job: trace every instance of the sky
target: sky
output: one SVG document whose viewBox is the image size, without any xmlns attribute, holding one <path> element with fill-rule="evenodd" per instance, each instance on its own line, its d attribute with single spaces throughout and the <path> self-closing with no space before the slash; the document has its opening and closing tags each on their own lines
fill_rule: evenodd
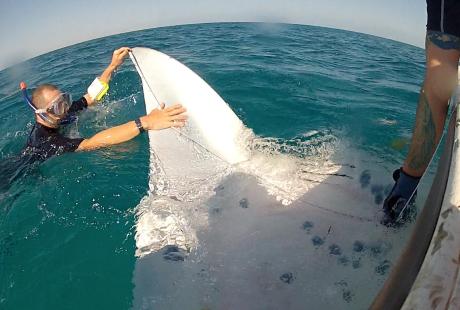
<svg viewBox="0 0 460 310">
<path fill-rule="evenodd" d="M 47 0 L 43 1 L 31 0 L 0 0 L 0 70 L 12 64 L 67 46 L 97 38 L 120 33 L 163 26 L 207 22 L 256 21 L 280 22 L 323 26 L 349 30 L 371 34 L 423 47 L 424 42 L 426 18 L 426 2 L 422 0 L 284 0 L 128 0 L 104 0 L 93 1 L 87 0 Z"/>
</svg>

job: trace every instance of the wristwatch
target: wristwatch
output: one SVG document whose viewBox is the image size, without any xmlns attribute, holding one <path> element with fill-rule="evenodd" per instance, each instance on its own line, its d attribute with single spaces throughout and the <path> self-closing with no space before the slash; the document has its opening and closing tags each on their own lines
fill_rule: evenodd
<svg viewBox="0 0 460 310">
<path fill-rule="evenodd" d="M 138 118 L 134 121 L 140 133 L 143 133 L 145 130 L 142 125 L 141 120 L 140 122 L 140 118 Z"/>
</svg>

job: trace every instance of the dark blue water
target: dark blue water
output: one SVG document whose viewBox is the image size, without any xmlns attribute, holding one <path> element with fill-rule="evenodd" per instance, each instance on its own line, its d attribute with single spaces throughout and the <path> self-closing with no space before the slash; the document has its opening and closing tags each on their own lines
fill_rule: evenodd
<svg viewBox="0 0 460 310">
<path fill-rule="evenodd" d="M 377 165 L 380 172 L 371 177 L 384 187 L 390 183 L 390 171 L 402 162 L 412 127 L 418 94 L 424 71 L 424 54 L 422 49 L 382 38 L 340 30 L 298 25 L 268 25 L 243 23 L 224 23 L 180 26 L 145 30 L 107 37 L 78 44 L 34 58 L 16 67 L 0 72 L 0 128 L 3 133 L 0 138 L 1 177 L 11 170 L 15 171 L 14 158 L 23 147 L 33 123 L 33 115 L 16 90 L 20 81 L 25 80 L 32 88 L 42 83 L 53 83 L 77 97 L 83 94 L 93 79 L 102 72 L 110 60 L 112 51 L 121 46 L 142 46 L 157 49 L 174 57 L 194 70 L 220 94 L 247 126 L 260 136 L 290 141 L 321 138 L 319 143 L 325 143 L 331 136 L 359 152 L 359 159 L 368 166 Z M 0 194 L 0 309 L 82 309 L 89 308 L 126 309 L 132 305 L 132 277 L 135 261 L 135 245 L 133 237 L 134 209 L 148 189 L 148 141 L 145 135 L 124 144 L 95 152 L 62 155 L 27 169 L 12 182 L 5 181 Z M 145 110 L 140 80 L 131 62 L 127 60 L 113 78 L 109 95 L 101 104 L 83 113 L 78 122 L 65 129 L 70 135 L 88 137 L 101 130 L 133 119 L 143 114 Z"/>
</svg>

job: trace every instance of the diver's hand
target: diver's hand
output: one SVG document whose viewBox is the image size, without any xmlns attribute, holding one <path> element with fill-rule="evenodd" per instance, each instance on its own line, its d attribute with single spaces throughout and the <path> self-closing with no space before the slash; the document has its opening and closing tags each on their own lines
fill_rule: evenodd
<svg viewBox="0 0 460 310">
<path fill-rule="evenodd" d="M 124 61 L 124 60 L 128 54 L 131 50 L 130 48 L 126 47 L 121 47 L 113 52 L 112 60 L 110 66 L 114 68 L 115 69 L 119 67 Z"/>
<path fill-rule="evenodd" d="M 118 49 L 113 52 L 112 60 L 110 64 L 104 71 L 99 78 L 101 82 L 109 83 L 111 79 L 113 73 L 124 61 L 124 60 L 128 54 L 131 50 L 131 49 L 127 47 L 123 47 Z M 89 105 L 93 104 L 94 100 L 90 98 L 89 94 L 84 96 L 87 100 Z"/>
<path fill-rule="evenodd" d="M 165 105 L 163 102 L 160 109 L 156 109 L 152 110 L 149 114 L 145 116 L 140 118 L 142 125 L 145 130 L 159 130 L 168 128 L 173 127 L 182 127 L 185 125 L 187 117 L 185 114 L 186 110 L 181 104 L 176 104 L 164 109 Z"/>
</svg>

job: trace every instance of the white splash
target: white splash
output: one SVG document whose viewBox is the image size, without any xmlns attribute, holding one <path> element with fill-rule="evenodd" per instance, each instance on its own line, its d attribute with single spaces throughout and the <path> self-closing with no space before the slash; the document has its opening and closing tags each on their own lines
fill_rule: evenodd
<svg viewBox="0 0 460 310">
<path fill-rule="evenodd" d="M 330 158 L 335 152 L 337 141 L 333 135 L 320 135 L 316 132 L 305 139 L 304 137 L 290 140 L 285 140 L 273 138 L 258 138 L 248 134 L 244 142 L 251 150 L 251 156 L 249 160 L 234 166 L 222 165 L 202 167 L 206 170 L 206 178 L 196 178 L 188 180 L 169 180 L 165 174 L 158 160 L 152 160 L 150 167 L 150 193 L 142 199 L 136 210 L 137 219 L 135 240 L 137 248 L 136 255 L 140 257 L 170 245 L 174 245 L 188 252 L 198 245 L 197 231 L 208 225 L 208 217 L 209 209 L 206 205 L 206 201 L 216 194 L 215 190 L 223 179 L 233 173 L 245 174 L 256 177 L 259 183 L 266 189 L 267 193 L 286 206 L 295 201 L 311 189 L 339 170 L 342 166 L 331 163 Z M 171 181 L 181 187 L 181 193 L 171 187 Z"/>
<path fill-rule="evenodd" d="M 397 124 L 397 121 L 395 120 L 384 118 L 380 118 L 376 120 L 379 124 L 388 126 L 392 126 Z"/>
</svg>

